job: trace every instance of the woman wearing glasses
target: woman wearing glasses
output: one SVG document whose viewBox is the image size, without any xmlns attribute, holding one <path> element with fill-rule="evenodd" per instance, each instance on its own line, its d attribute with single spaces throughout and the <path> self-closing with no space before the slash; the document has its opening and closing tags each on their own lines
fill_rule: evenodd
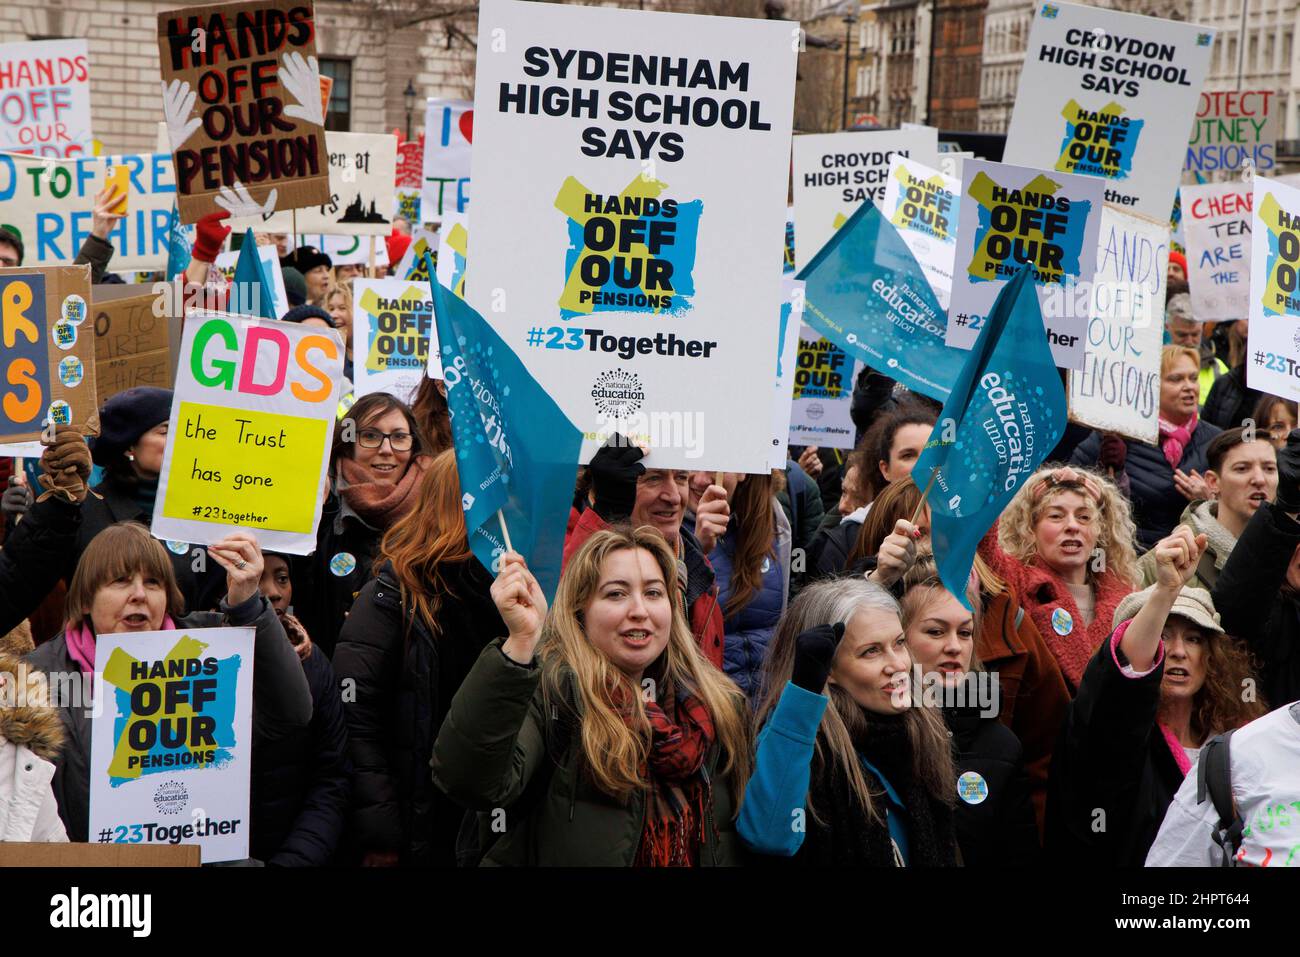
<svg viewBox="0 0 1300 957">
<path fill-rule="evenodd" d="M 315 644 L 332 658 L 340 629 L 358 593 L 371 576 L 372 563 L 383 534 L 415 505 L 420 477 L 428 466 L 426 447 L 409 406 L 387 393 L 373 393 L 360 398 L 336 428 L 330 463 L 330 492 L 322 513 L 315 552 L 307 559 L 310 600 L 300 604 L 299 616 Z"/>
</svg>

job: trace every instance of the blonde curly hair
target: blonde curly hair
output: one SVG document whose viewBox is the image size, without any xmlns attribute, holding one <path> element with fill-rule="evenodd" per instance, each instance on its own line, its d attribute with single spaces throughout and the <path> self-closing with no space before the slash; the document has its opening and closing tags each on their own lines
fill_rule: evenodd
<svg viewBox="0 0 1300 957">
<path fill-rule="evenodd" d="M 1035 564 L 1037 549 L 1035 530 L 1037 523 L 1050 503 L 1063 492 L 1072 491 L 1095 501 L 1082 481 L 1054 482 L 1051 476 L 1061 465 L 1042 467 L 1020 488 L 1002 514 L 998 531 L 998 543 L 1004 552 L 1026 565 Z M 1129 501 L 1109 478 L 1095 470 L 1072 464 L 1073 471 L 1095 483 L 1102 495 L 1097 504 L 1100 516 L 1096 546 L 1104 551 L 1106 568 L 1133 587 L 1141 583 L 1135 547 L 1136 530 Z M 1049 485 L 1046 491 L 1041 491 L 1043 484 Z M 1088 566 L 1091 579 L 1092 562 Z M 1041 496 L 1035 501 L 1035 493 Z"/>
</svg>

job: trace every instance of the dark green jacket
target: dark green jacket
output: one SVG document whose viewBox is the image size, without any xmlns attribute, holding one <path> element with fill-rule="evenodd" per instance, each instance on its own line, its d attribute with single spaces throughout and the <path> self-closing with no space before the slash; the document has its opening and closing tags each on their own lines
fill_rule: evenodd
<svg viewBox="0 0 1300 957">
<path fill-rule="evenodd" d="M 481 862 L 485 865 L 524 866 L 631 866 L 642 834 L 645 803 L 640 793 L 624 804 L 600 791 L 581 770 L 581 731 L 544 702 L 541 684 L 543 669 L 537 662 L 526 668 L 506 658 L 500 639 L 486 646 L 455 696 L 435 743 L 432 761 L 434 782 L 456 802 L 479 812 L 480 846 L 488 848 Z M 742 864 L 742 849 L 734 827 L 734 801 L 728 781 L 715 778 L 720 749 L 715 744 L 703 766 L 713 785 L 713 820 L 700 851 L 701 866 Z"/>
</svg>

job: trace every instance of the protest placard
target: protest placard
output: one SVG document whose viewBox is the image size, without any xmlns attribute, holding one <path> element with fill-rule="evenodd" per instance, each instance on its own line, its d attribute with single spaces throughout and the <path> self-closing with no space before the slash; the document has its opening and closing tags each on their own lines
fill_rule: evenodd
<svg viewBox="0 0 1300 957">
<path fill-rule="evenodd" d="M 1069 410 L 1071 420 L 1102 431 L 1111 431 L 1155 446 L 1158 442 L 1161 348 L 1169 246 L 1169 226 L 1126 213 L 1108 205 L 1103 208 L 1084 370 L 1070 372 Z"/>
<path fill-rule="evenodd" d="M 157 296 L 152 292 L 107 300 L 100 298 L 101 287 L 93 287 L 91 308 L 95 341 L 95 357 L 97 408 L 113 395 L 132 387 L 145 386 L 171 389 L 174 377 L 171 343 L 172 324 L 179 328 L 180 320 L 156 314 Z"/>
<path fill-rule="evenodd" d="M 411 242 L 393 274 L 396 277 L 424 282 L 429 280 L 425 263 L 425 256 L 427 252 L 432 259 L 436 269 L 439 247 L 439 236 L 437 232 L 421 229 L 414 233 Z"/>
<path fill-rule="evenodd" d="M 276 318 L 282 318 L 290 308 L 284 283 L 283 270 L 280 263 L 278 248 L 274 245 L 268 244 L 257 247 L 258 257 L 261 262 L 268 285 Z M 217 269 L 221 270 L 228 282 L 234 282 L 236 268 L 241 250 L 228 250 L 218 254 L 214 264 Z"/>
<path fill-rule="evenodd" d="M 1004 163 L 1100 178 L 1105 184 L 1105 201 L 1158 220 L 1164 220 L 1171 208 L 1185 157 L 1180 145 L 1187 142 L 1213 48 L 1213 28 L 1063 2 L 1039 3 L 1030 32 L 1003 155 Z"/>
<path fill-rule="evenodd" d="M 396 278 L 382 279 L 355 279 L 353 286 L 354 301 L 353 316 L 354 393 L 357 398 L 372 392 L 387 392 L 409 403 L 425 376 L 441 378 L 442 372 L 433 322 L 431 294 L 428 283 Z"/>
<path fill-rule="evenodd" d="M 436 267 L 439 281 L 456 295 L 465 298 L 466 290 L 468 239 L 468 214 L 454 214 L 450 213 L 445 216 L 439 231 L 440 240 L 438 257 Z"/>
<path fill-rule="evenodd" d="M 371 258 L 373 247 L 373 258 L 376 266 L 388 265 L 387 247 L 384 242 L 372 236 L 347 236 L 314 234 L 299 234 L 296 238 L 296 246 L 312 245 L 331 257 L 332 265 L 367 265 Z"/>
<path fill-rule="evenodd" d="M 704 445 L 668 438 L 652 444 L 650 467 L 687 468 L 705 454 L 712 469 L 761 473 L 767 466 L 769 418 L 751 411 L 770 408 L 771 369 L 779 319 L 781 234 L 785 217 L 796 52 L 786 22 L 487 0 L 480 5 L 479 44 L 486 51 L 509 34 L 509 51 L 478 58 L 473 138 L 475 192 L 493 198 L 474 212 L 475 282 L 467 284 L 467 301 L 491 322 L 578 427 L 585 432 L 584 457 L 590 457 L 621 418 L 635 413 L 709 424 Z M 528 162 L 519 162 L 520 144 L 528 144 Z"/>
<path fill-rule="evenodd" d="M 1248 312 L 1251 248 L 1252 186 L 1237 181 L 1222 183 L 1181 187 L 1183 228 L 1186 241 L 1188 272 L 1193 317 L 1199 321 L 1229 321 L 1244 318 Z"/>
<path fill-rule="evenodd" d="M 474 104 L 468 101 L 430 98 L 426 103 L 420 210 L 424 223 L 439 223 L 448 212 L 466 213 L 470 197 L 470 166 L 474 128 Z"/>
<path fill-rule="evenodd" d="M 927 126 L 904 130 L 860 131 L 795 136 L 793 142 L 793 203 L 797 244 L 795 250 L 796 268 L 802 270 L 863 201 L 881 202 L 885 195 L 889 165 L 895 155 L 911 158 L 931 167 L 938 166 L 937 131 Z"/>
<path fill-rule="evenodd" d="M 383 236 L 391 233 L 394 204 L 394 188 L 396 164 L 396 138 L 390 134 L 351 133 L 330 131 L 325 137 L 328 154 L 330 194 L 322 206 L 301 207 L 295 213 L 281 206 L 279 211 L 259 216 L 233 219 L 230 224 L 238 232 L 248 228 L 268 232 L 293 232 L 295 224 L 299 233 L 358 236 Z"/>
<path fill-rule="evenodd" d="M 1248 166 L 1260 172 L 1272 171 L 1276 165 L 1277 107 L 1274 90 L 1207 90 L 1201 92 L 1184 165 L 1185 170 L 1201 174 L 1219 171 L 1237 172 Z"/>
<path fill-rule="evenodd" d="M 796 360 L 800 342 L 799 330 L 802 326 L 803 305 L 805 300 L 803 283 L 787 273 L 782 277 L 782 298 L 777 349 L 778 354 L 772 415 L 773 424 L 769 468 L 784 469 L 787 463 Z"/>
<path fill-rule="evenodd" d="M 343 364 L 343 345 L 332 331 L 273 320 L 263 320 L 201 311 L 186 317 L 168 437 L 151 526 L 154 537 L 210 545 L 238 527 L 254 531 L 265 549 L 307 555 L 314 547 Z"/>
<path fill-rule="evenodd" d="M 4 348 L 0 353 L 0 443 L 30 442 L 39 438 L 45 423 L 70 424 L 86 435 L 97 427 L 94 328 L 85 324 L 90 314 L 90 266 L 0 268 L 0 329 Z"/>
<path fill-rule="evenodd" d="M 52 39 L 0 44 L 0 149 L 45 157 L 64 158 L 93 155 L 90 101 L 90 73 L 87 39 Z"/>
<path fill-rule="evenodd" d="M 1300 400 L 1300 299 L 1298 277 L 1300 273 L 1300 188 L 1260 176 L 1254 179 L 1251 264 L 1249 302 L 1249 355 L 1247 359 L 1247 382 L 1249 387 L 1294 400 Z"/>
<path fill-rule="evenodd" d="M 398 134 L 397 143 L 397 161 L 395 182 L 396 200 L 395 214 L 405 219 L 413 228 L 421 225 L 421 193 L 423 186 L 425 135 L 422 130 L 416 139 L 408 140 Z"/>
<path fill-rule="evenodd" d="M 807 325 L 800 324 L 799 328 L 787 444 L 803 446 L 812 445 L 851 450 L 855 446 L 856 428 L 850 415 L 853 387 L 859 366 L 848 353 Z"/>
<path fill-rule="evenodd" d="M 176 197 L 171 157 L 163 154 L 133 154 L 52 161 L 9 153 L 0 153 L 0 223 L 11 227 L 25 243 L 25 265 L 72 264 L 91 230 L 95 197 L 113 167 L 123 165 L 130 169 L 128 214 L 113 227 L 106 238 L 115 246 L 111 267 L 114 271 L 161 270 L 166 267 L 171 213 Z"/>
<path fill-rule="evenodd" d="M 890 162 L 886 192 L 880 206 L 881 211 L 898 230 L 900 235 L 914 255 L 942 308 L 948 309 L 951 294 L 953 265 L 956 247 L 961 181 L 914 160 L 896 155 Z"/>
<path fill-rule="evenodd" d="M 177 173 L 178 205 L 182 221 L 191 224 L 207 213 L 226 208 L 234 216 L 250 216 L 331 203 L 319 70 L 316 58 L 314 11 L 311 0 L 257 0 L 196 6 L 158 13 L 157 39 L 162 75 L 164 116 Z"/>
<path fill-rule="evenodd" d="M 971 160 L 964 163 L 953 286 L 946 335 L 948 344 L 964 349 L 971 349 L 1000 291 L 1025 263 L 1032 266 L 1047 336 L 1059 368 L 1083 369 L 1090 288 L 1094 273 L 1105 183 L 1095 178 Z"/>
<path fill-rule="evenodd" d="M 198 844 L 204 864 L 249 858 L 254 628 L 180 628 L 168 631 L 102 634 L 95 637 L 97 667 L 90 744 L 89 834 L 92 842 L 103 844 Z"/>
</svg>

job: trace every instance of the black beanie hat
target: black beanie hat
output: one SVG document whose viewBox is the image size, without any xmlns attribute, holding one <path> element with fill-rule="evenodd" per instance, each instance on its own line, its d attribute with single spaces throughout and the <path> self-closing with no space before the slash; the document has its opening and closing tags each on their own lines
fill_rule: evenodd
<svg viewBox="0 0 1300 957">
<path fill-rule="evenodd" d="M 13 227 L 7 224 L 2 224 L 0 227 L 0 242 L 4 242 L 14 246 L 17 251 L 19 265 L 22 265 L 25 255 L 25 251 L 23 242 L 17 230 Z"/>
<path fill-rule="evenodd" d="M 319 306 L 308 304 L 304 304 L 293 307 L 282 317 L 283 321 L 299 323 L 312 318 L 325 321 L 331 328 L 335 328 L 335 323 L 331 315 L 325 310 Z"/>
<path fill-rule="evenodd" d="M 304 276 L 313 269 L 319 266 L 332 267 L 332 261 L 329 256 L 314 246 L 300 246 L 294 251 L 292 266 Z"/>
<path fill-rule="evenodd" d="M 106 466 L 137 442 L 142 435 L 160 424 L 169 420 L 173 396 L 172 390 L 151 387 L 133 387 L 109 397 L 99 411 L 100 435 L 88 439 L 93 461 L 98 465 Z"/>
</svg>

